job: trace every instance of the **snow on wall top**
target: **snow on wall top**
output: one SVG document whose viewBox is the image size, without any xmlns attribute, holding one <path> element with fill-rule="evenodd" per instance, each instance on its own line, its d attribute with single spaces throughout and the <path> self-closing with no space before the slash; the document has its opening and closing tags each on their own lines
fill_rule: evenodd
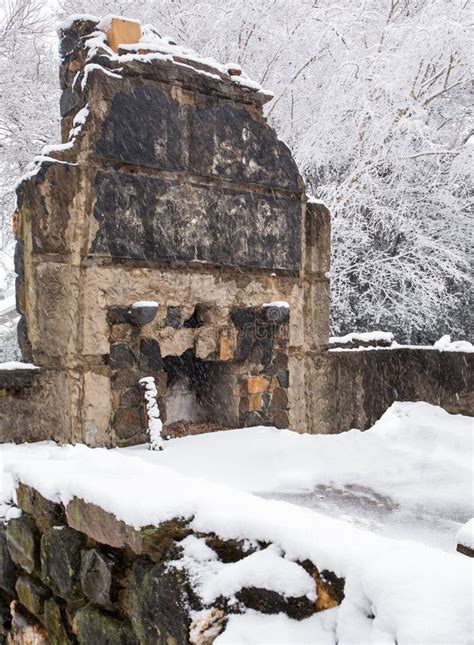
<svg viewBox="0 0 474 645">
<path fill-rule="evenodd" d="M 198 74 L 203 75 L 238 86 L 245 90 L 258 94 L 263 103 L 273 98 L 273 93 L 266 90 L 257 82 L 251 79 L 233 62 L 222 64 L 210 57 L 201 56 L 191 49 L 178 45 L 170 36 L 161 36 L 153 26 L 149 25 L 142 26 L 142 34 L 139 43 L 120 45 L 118 54 L 114 53 L 107 45 L 106 34 L 109 29 L 113 19 L 118 19 L 138 23 L 139 21 L 120 16 L 108 15 L 101 19 L 89 14 L 74 14 L 59 24 L 57 28 L 59 32 L 64 32 L 72 28 L 76 21 L 90 21 L 96 23 L 96 29 L 85 42 L 85 46 L 89 49 L 88 60 L 97 54 L 107 55 L 112 62 L 124 64 L 135 61 L 151 63 L 158 60 L 172 62 L 177 65 L 190 67 Z"/>
</svg>

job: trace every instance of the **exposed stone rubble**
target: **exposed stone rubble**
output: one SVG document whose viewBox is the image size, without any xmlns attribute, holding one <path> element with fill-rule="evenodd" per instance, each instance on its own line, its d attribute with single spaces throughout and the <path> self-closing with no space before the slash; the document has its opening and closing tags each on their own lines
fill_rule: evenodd
<svg viewBox="0 0 474 645">
<path fill-rule="evenodd" d="M 0 528 L 0 613 L 2 620 L 0 639 L 7 637 L 10 644 L 28 642 L 56 644 L 75 643 L 89 645 L 102 642 L 140 644 L 210 644 L 224 629 L 229 615 L 250 608 L 269 614 L 283 612 L 293 618 L 300 619 L 340 604 L 344 596 L 344 581 L 327 571 L 320 572 L 310 561 L 292 564 L 314 581 L 314 596 L 289 597 L 270 589 L 250 585 L 237 590 L 233 597 L 220 595 L 210 604 L 203 600 L 199 586 L 187 567 L 183 545 L 191 534 L 222 563 L 239 563 L 270 545 L 221 539 L 215 534 L 192 534 L 186 523 L 178 519 L 159 526 L 150 526 L 137 530 L 116 519 L 114 515 L 75 497 L 65 508 L 46 499 L 30 487 L 20 483 L 17 492 L 17 500 L 24 514 Z M 36 641 L 28 641 L 28 634 L 35 634 Z"/>
</svg>

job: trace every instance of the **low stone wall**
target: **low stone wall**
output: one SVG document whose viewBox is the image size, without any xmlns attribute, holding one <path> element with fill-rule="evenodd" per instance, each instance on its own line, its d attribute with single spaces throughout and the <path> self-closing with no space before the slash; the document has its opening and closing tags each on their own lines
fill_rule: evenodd
<svg viewBox="0 0 474 645">
<path fill-rule="evenodd" d="M 17 492 L 17 502 L 23 513 L 0 528 L 0 643 L 18 644 L 55 645 L 73 643 L 96 645 L 100 643 L 181 645 L 190 643 L 208 645 L 222 632 L 230 613 L 242 613 L 247 607 L 269 614 L 283 612 L 294 619 L 302 619 L 322 610 L 339 605 L 344 597 L 344 580 L 327 571 L 320 571 L 309 561 L 294 564 L 311 576 L 315 583 L 316 597 L 314 601 L 306 597 L 284 597 L 273 590 L 250 586 L 237 590 L 234 599 L 219 596 L 211 604 L 203 602 L 183 559 L 183 540 L 193 534 L 187 523 L 179 519 L 139 530 L 127 525 L 99 507 L 74 497 L 66 507 L 48 501 L 33 489 L 20 483 Z M 212 549 L 221 563 L 235 563 L 270 545 L 246 541 L 224 540 L 211 533 L 194 535 L 200 539 L 200 548 Z"/>
<path fill-rule="evenodd" d="M 473 389 L 474 353 L 440 351 L 422 348 L 407 348 L 360 350 L 331 350 L 313 360 L 315 372 L 314 387 L 318 395 L 315 430 L 321 433 L 339 433 L 353 428 L 366 429 L 373 425 L 394 401 L 423 401 L 443 407 L 450 413 L 474 416 L 474 396 Z"/>
<path fill-rule="evenodd" d="M 11 442 L 17 443 L 47 440 L 63 441 L 68 435 L 70 427 L 70 420 L 67 409 L 64 403 L 70 395 L 71 383 L 67 373 L 61 370 L 47 369 L 36 370 L 24 369 L 4 370 L 0 369 L 0 443 Z"/>
</svg>

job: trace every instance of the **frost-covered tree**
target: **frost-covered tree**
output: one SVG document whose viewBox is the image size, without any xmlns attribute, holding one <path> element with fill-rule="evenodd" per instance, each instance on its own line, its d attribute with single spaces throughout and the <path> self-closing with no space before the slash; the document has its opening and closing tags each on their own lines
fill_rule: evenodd
<svg viewBox="0 0 474 645">
<path fill-rule="evenodd" d="M 13 273 L 11 257 L 13 251 L 11 221 L 15 201 L 14 194 L 15 186 L 25 167 L 47 142 L 58 137 L 59 97 L 56 45 L 51 28 L 52 18 L 47 0 L 5 0 L 0 9 L 0 299 L 12 285 Z"/>
<path fill-rule="evenodd" d="M 431 341 L 448 330 L 456 337 L 468 334 L 468 219 L 472 185 L 469 165 L 472 157 L 469 85 L 471 78 L 468 66 L 470 9 L 468 0 L 168 0 L 63 0 L 59 13 L 123 14 L 153 23 L 163 35 L 172 35 L 177 41 L 222 61 L 235 61 L 276 95 L 266 111 L 269 119 L 292 150 L 314 195 L 325 200 L 333 214 L 333 262 L 331 271 L 334 333 L 382 328 L 394 331 L 400 340 Z M 45 133 L 31 122 L 28 127 L 30 152 L 37 151 L 33 141 Z M 24 91 L 17 83 L 15 93 Z"/>
</svg>

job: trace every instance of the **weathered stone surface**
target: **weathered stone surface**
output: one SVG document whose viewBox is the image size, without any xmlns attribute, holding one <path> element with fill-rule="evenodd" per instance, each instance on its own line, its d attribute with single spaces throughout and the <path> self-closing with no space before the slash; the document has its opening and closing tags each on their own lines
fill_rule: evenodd
<svg viewBox="0 0 474 645">
<path fill-rule="evenodd" d="M 52 502 L 41 495 L 38 491 L 22 482 L 19 482 L 16 490 L 17 502 L 20 509 L 34 518 L 40 530 L 45 531 L 53 526 L 65 523 L 65 516 L 64 509 L 61 504 Z"/>
<path fill-rule="evenodd" d="M 143 304 L 139 306 L 135 305 L 130 308 L 129 313 L 131 323 L 138 327 L 141 327 L 152 322 L 155 318 L 158 310 L 158 303 L 154 304 Z"/>
<path fill-rule="evenodd" d="M 316 604 L 316 611 L 321 611 L 339 606 L 344 598 L 345 579 L 340 578 L 330 571 L 324 570 L 320 572 L 311 561 L 306 560 L 300 564 L 309 574 L 314 580 L 316 584 L 317 595 Z"/>
<path fill-rule="evenodd" d="M 149 372 L 156 372 L 163 369 L 163 364 L 160 345 L 156 340 L 150 339 L 143 339 L 140 343 L 140 351 L 139 366 L 142 371 Z"/>
<path fill-rule="evenodd" d="M 445 352 L 412 348 L 396 348 L 373 351 L 330 351 L 312 360 L 314 390 L 318 395 L 314 402 L 314 417 L 308 428 L 311 432 L 336 433 L 353 428 L 366 429 L 372 426 L 394 401 L 424 401 L 441 406 L 453 414 L 474 415 L 474 397 L 472 385 L 472 374 L 474 370 L 474 353 Z"/>
<path fill-rule="evenodd" d="M 16 583 L 16 593 L 21 604 L 32 614 L 42 621 L 44 617 L 44 606 L 45 602 L 51 595 L 50 590 L 38 580 L 34 579 L 29 576 L 22 574 L 18 579 Z"/>
<path fill-rule="evenodd" d="M 28 612 L 24 611 L 17 601 L 13 601 L 11 609 L 12 619 L 11 629 L 8 634 L 8 645 L 51 645 L 48 641 L 48 635 L 46 630 L 41 623 L 35 620 Z"/>
<path fill-rule="evenodd" d="M 19 571 L 12 559 L 7 546 L 6 529 L 4 526 L 0 525 L 0 589 L 2 590 L 11 596 L 13 596 L 15 592 L 15 585 L 19 572 Z"/>
<path fill-rule="evenodd" d="M 189 107 L 178 105 L 153 85 L 142 85 L 125 92 L 118 93 L 113 97 L 110 112 L 103 125 L 101 137 L 96 146 L 96 152 L 101 157 L 120 161 L 124 163 L 142 166 L 156 167 L 165 170 L 185 170 L 188 164 L 189 133 L 188 122 Z M 156 118 L 159 113 L 160 119 Z"/>
<path fill-rule="evenodd" d="M 223 610 L 219 608 L 214 607 L 209 609 L 205 615 L 201 614 L 192 621 L 190 629 L 190 642 L 194 645 L 212 645 L 219 634 L 223 632 L 227 620 Z"/>
<path fill-rule="evenodd" d="M 160 559 L 172 545 L 175 539 L 182 539 L 190 532 L 184 521 L 176 520 L 162 523 L 159 527 L 147 527 L 137 530 L 118 519 L 112 514 L 93 504 L 84 501 L 75 497 L 67 506 L 66 511 L 68 523 L 74 529 L 81 532 L 98 542 L 117 548 L 128 548 L 136 554 L 147 554 L 153 558 Z"/>
<path fill-rule="evenodd" d="M 30 369 L 2 370 L 0 365 L 0 390 L 5 389 L 5 390 L 16 391 L 22 390 L 26 388 L 31 388 L 37 381 L 39 371 Z"/>
<path fill-rule="evenodd" d="M 13 441 L 17 442 L 34 441 L 48 439 L 63 441 L 71 437 L 68 415 L 69 404 L 68 379 L 64 372 L 53 370 L 41 370 L 40 374 L 36 377 L 37 381 L 32 387 L 18 391 L 10 391 L 0 390 L 0 442 Z"/>
<path fill-rule="evenodd" d="M 63 613 L 57 600 L 51 598 L 45 601 L 44 606 L 43 621 L 48 633 L 48 641 L 49 645 L 68 645 L 74 643 L 73 638 L 67 626 L 67 622 L 64 618 Z"/>
<path fill-rule="evenodd" d="M 250 394 L 261 393 L 266 392 L 269 388 L 269 383 L 268 379 L 262 376 L 254 376 L 249 378 L 246 382 L 246 391 Z"/>
<path fill-rule="evenodd" d="M 280 429 L 284 429 L 289 428 L 290 424 L 288 411 L 283 410 L 276 410 L 273 415 L 273 422 L 276 428 Z"/>
<path fill-rule="evenodd" d="M 106 613 L 92 606 L 88 606 L 79 610 L 76 614 L 74 620 L 74 632 L 80 645 L 119 645 L 138 645 L 138 642 L 133 633 L 129 624 L 125 621 L 112 617 Z"/>
<path fill-rule="evenodd" d="M 8 549 L 13 560 L 17 564 L 23 569 L 29 573 L 33 573 L 39 564 L 39 533 L 34 521 L 32 518 L 26 515 L 22 515 L 21 517 L 10 520 L 8 524 L 6 534 Z"/>
<path fill-rule="evenodd" d="M 474 558 L 474 549 L 470 547 L 466 546 L 462 544 L 457 544 L 457 546 L 456 551 L 460 553 L 469 557 Z"/>
<path fill-rule="evenodd" d="M 135 562 L 132 572 L 133 579 L 131 601 L 132 613 L 131 618 L 134 629 L 142 645 L 167 645 L 171 643 L 178 645 L 187 645 L 189 641 L 189 630 L 191 622 L 189 600 L 186 590 L 187 584 L 184 572 L 169 565 L 163 564 L 153 565 L 142 558 Z"/>
<path fill-rule="evenodd" d="M 135 357 L 133 351 L 128 345 L 122 343 L 118 343 L 111 346 L 108 361 L 110 368 L 114 370 L 128 368 L 133 368 L 135 364 Z"/>
<path fill-rule="evenodd" d="M 6 645 L 6 638 L 8 633 L 11 628 L 11 614 L 9 605 L 6 600 L 0 597 L 0 641 L 1 645 Z"/>
<path fill-rule="evenodd" d="M 239 194 L 224 188 L 217 191 L 182 183 L 171 184 L 158 177 L 99 171 L 96 178 L 97 199 L 94 212 L 98 230 L 90 250 L 91 254 L 97 256 L 127 257 L 145 260 L 164 260 L 176 262 L 206 262 L 219 265 L 299 270 L 301 263 L 301 203 L 297 201 L 247 192 Z M 179 203 L 181 207 L 172 206 Z"/>
<path fill-rule="evenodd" d="M 113 560 L 96 549 L 93 549 L 83 552 L 82 557 L 80 574 L 81 586 L 84 593 L 92 602 L 105 607 L 110 607 L 114 600 L 112 596 L 112 573 L 114 566 Z"/>
<path fill-rule="evenodd" d="M 261 184 L 268 186 L 284 188 L 297 191 L 301 186 L 301 180 L 295 163 L 287 146 L 277 139 L 273 130 L 266 125 L 249 117 L 249 112 L 227 105 L 217 107 L 198 109 L 193 112 L 190 155 L 190 169 L 197 175 L 214 175 L 228 180 Z"/>
<path fill-rule="evenodd" d="M 71 528 L 62 526 L 52 528 L 42 535 L 41 542 L 41 578 L 49 585 L 62 597 L 69 598 L 77 595 L 79 588 L 79 576 L 81 557 L 81 549 L 85 543 L 82 535 Z"/>
<path fill-rule="evenodd" d="M 314 612 L 314 603 L 304 596 L 299 598 L 293 597 L 285 598 L 276 592 L 271 590 L 252 587 L 241 589 L 235 594 L 238 600 L 248 608 L 267 614 L 285 613 L 291 618 L 300 620 L 311 616 Z"/>
</svg>

